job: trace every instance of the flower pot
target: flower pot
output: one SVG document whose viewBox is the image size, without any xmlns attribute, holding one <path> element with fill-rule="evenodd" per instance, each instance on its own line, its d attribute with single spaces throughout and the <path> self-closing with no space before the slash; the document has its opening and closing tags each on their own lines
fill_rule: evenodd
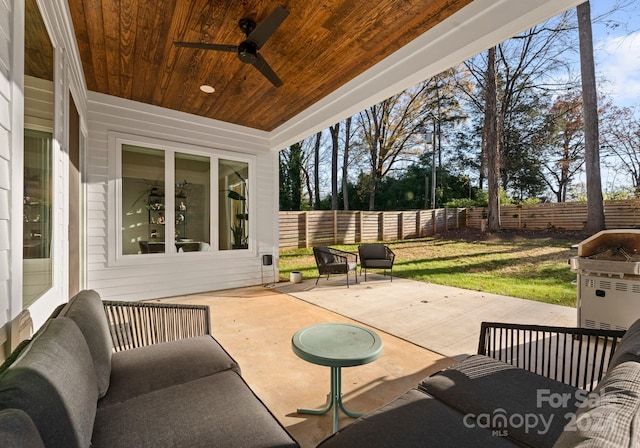
<svg viewBox="0 0 640 448">
<path fill-rule="evenodd" d="M 298 271 L 294 271 L 290 272 L 290 282 L 293 283 L 298 283 L 302 282 L 302 273 Z"/>
</svg>

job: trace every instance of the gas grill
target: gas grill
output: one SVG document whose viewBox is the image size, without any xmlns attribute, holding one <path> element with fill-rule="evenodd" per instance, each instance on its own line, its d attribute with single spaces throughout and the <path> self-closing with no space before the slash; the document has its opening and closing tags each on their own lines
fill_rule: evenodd
<svg viewBox="0 0 640 448">
<path fill-rule="evenodd" d="M 640 317 L 640 229 L 603 230 L 578 244 L 578 257 L 572 257 L 569 261 L 571 270 L 577 274 L 577 298 L 578 326 L 589 328 L 624 330 Z"/>
</svg>

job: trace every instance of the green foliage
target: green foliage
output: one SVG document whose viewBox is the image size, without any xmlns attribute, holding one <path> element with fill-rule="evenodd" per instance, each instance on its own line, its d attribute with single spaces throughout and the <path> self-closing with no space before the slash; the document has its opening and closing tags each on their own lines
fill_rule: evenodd
<svg viewBox="0 0 640 448">
<path fill-rule="evenodd" d="M 300 210 L 302 199 L 302 149 L 300 143 L 296 143 L 287 150 L 280 151 L 279 165 L 280 187 L 279 195 L 280 201 L 280 210 Z"/>
</svg>

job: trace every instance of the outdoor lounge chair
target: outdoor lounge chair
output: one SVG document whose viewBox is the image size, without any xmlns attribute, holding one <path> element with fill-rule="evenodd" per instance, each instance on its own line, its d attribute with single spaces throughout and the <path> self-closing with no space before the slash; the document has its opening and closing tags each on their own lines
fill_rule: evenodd
<svg viewBox="0 0 640 448">
<path fill-rule="evenodd" d="M 389 270 L 391 279 L 392 282 L 392 271 L 395 255 L 393 251 L 386 245 L 375 243 L 371 243 L 369 244 L 363 244 L 359 246 L 358 250 L 360 258 L 361 268 L 361 275 L 363 268 L 365 273 L 365 282 L 367 279 L 367 269 L 384 269 L 384 275 L 386 275 L 386 270 Z"/>
<path fill-rule="evenodd" d="M 347 287 L 349 287 L 349 272 L 353 271 L 357 283 L 357 267 L 358 255 L 354 253 L 343 251 L 325 246 L 316 246 L 313 249 L 318 271 L 318 277 L 316 281 L 316 286 L 321 275 L 327 275 L 327 279 L 330 274 L 347 274 Z"/>
</svg>

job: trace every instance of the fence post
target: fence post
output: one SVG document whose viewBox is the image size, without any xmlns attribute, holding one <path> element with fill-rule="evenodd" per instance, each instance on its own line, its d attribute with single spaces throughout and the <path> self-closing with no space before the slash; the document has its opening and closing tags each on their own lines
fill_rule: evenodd
<svg viewBox="0 0 640 448">
<path fill-rule="evenodd" d="M 433 235 L 437 234 L 437 211 L 438 210 L 434 209 L 432 211 L 433 230 Z"/>
<path fill-rule="evenodd" d="M 398 216 L 398 220 L 399 232 L 399 239 L 402 240 L 404 239 L 404 212 L 401 211 Z"/>
<path fill-rule="evenodd" d="M 381 241 L 385 241 L 385 230 L 384 225 L 385 221 L 384 216 L 384 212 L 379 213 L 378 226 L 378 233 L 380 240 Z"/>
<path fill-rule="evenodd" d="M 445 227 L 445 231 L 447 231 L 449 230 L 448 225 L 448 210 L 445 206 L 444 211 L 444 217 Z"/>
<path fill-rule="evenodd" d="M 337 210 L 333 210 L 333 239 L 334 243 L 332 244 L 337 244 L 338 242 L 338 225 Z"/>
<path fill-rule="evenodd" d="M 421 237 L 421 210 L 418 210 L 416 213 L 416 237 L 419 238 Z"/>
<path fill-rule="evenodd" d="M 363 211 L 359 211 L 359 238 L 357 242 L 362 242 L 363 240 Z M 355 237 L 358 238 L 358 236 Z"/>
</svg>

